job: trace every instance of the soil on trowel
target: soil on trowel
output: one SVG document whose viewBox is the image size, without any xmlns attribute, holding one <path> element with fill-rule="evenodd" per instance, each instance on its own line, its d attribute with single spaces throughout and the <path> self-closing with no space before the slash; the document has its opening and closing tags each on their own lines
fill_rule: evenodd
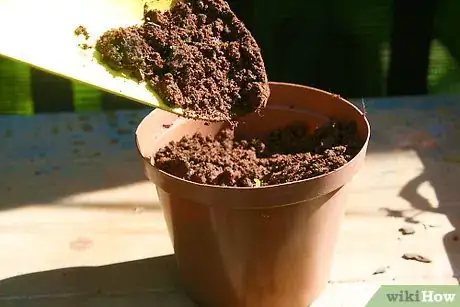
<svg viewBox="0 0 460 307">
<path fill-rule="evenodd" d="M 197 183 L 223 186 L 242 187 L 253 187 L 274 185 L 302 180 L 325 174 L 337 169 L 352 159 L 359 151 L 364 142 L 357 136 L 356 126 L 355 122 L 345 123 L 332 121 L 327 124 L 318 128 L 312 134 L 304 123 L 295 123 L 258 138 L 246 138 L 235 135 L 234 129 L 224 129 L 215 137 L 198 134 L 183 137 L 179 142 L 172 142 L 157 152 L 154 158 L 155 167 L 174 176 Z"/>
<path fill-rule="evenodd" d="M 248 113 L 260 111 L 265 105 L 269 95 L 268 81 L 260 49 L 249 31 L 231 10 L 228 4 L 222 0 L 190 0 L 176 2 L 168 12 L 145 9 L 143 25 L 109 30 L 98 39 L 95 48 L 100 53 L 102 62 L 114 70 L 123 72 L 139 81 L 147 82 L 169 107 L 182 108 L 186 117 L 216 120 L 231 120 Z"/>
</svg>

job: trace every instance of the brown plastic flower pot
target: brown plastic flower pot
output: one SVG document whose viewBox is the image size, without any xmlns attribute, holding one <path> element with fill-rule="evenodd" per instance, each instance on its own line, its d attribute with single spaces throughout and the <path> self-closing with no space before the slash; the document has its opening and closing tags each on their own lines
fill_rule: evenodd
<svg viewBox="0 0 460 307">
<path fill-rule="evenodd" d="M 155 168 L 152 159 L 158 149 L 183 136 L 200 132 L 214 135 L 226 125 L 225 123 L 207 123 L 185 119 L 160 110 L 155 110 L 144 119 L 137 129 L 136 138 L 139 151 L 143 159 L 147 177 L 155 184 L 173 244 L 182 283 L 189 296 L 201 306 L 216 307 L 306 307 L 318 297 L 324 288 L 329 277 L 335 246 L 344 212 L 347 193 L 346 185 L 364 164 L 370 133 L 370 126 L 364 114 L 349 102 L 338 96 L 310 87 L 279 83 L 270 83 L 271 95 L 262 117 L 255 114 L 248 115 L 235 131 L 246 135 L 267 132 L 299 120 L 312 124 L 321 125 L 330 118 L 356 121 L 359 134 L 365 142 L 358 155 L 344 166 L 328 174 L 292 183 L 264 187 L 246 188 L 224 187 L 199 184 L 177 178 Z"/>
</svg>

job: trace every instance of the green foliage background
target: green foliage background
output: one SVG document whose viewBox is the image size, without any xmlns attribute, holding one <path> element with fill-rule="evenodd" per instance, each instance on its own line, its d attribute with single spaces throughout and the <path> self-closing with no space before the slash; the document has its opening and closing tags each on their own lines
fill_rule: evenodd
<svg viewBox="0 0 460 307">
<path fill-rule="evenodd" d="M 241 14 L 241 18 L 251 25 L 251 30 L 262 48 L 270 80 L 299 83 L 319 87 L 352 98 L 385 96 L 385 82 L 389 53 L 388 49 L 391 30 L 392 0 L 334 0 L 324 1 L 292 0 L 272 1 L 277 4 L 272 6 L 268 0 L 253 0 L 252 8 L 247 8 L 247 14 Z M 430 93 L 460 93 L 460 38 L 457 33 L 460 28 L 460 0 L 440 0 L 436 20 L 436 34 L 432 44 L 428 79 Z M 30 67 L 24 64 L 0 58 L 0 114 L 33 114 L 33 103 L 30 78 Z M 101 108 L 101 92 L 80 83 L 73 83 L 73 101 L 76 111 L 97 110 Z"/>
</svg>

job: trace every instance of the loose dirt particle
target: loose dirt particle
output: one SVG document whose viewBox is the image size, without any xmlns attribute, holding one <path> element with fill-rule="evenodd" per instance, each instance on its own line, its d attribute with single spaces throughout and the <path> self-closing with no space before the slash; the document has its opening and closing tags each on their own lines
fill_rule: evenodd
<svg viewBox="0 0 460 307">
<path fill-rule="evenodd" d="M 81 25 L 77 27 L 74 31 L 75 35 L 79 36 L 82 35 L 84 36 L 86 40 L 90 37 L 88 32 L 86 28 L 87 27 L 85 27 Z"/>
<path fill-rule="evenodd" d="M 318 128 L 312 135 L 303 123 L 296 123 L 275 131 L 259 138 L 253 138 L 235 137 L 234 130 L 227 128 L 214 137 L 199 134 L 183 137 L 179 142 L 173 142 L 158 151 L 155 157 L 155 166 L 159 169 L 177 177 L 198 183 L 225 186 L 252 187 L 273 185 L 301 180 L 328 173 L 344 165 L 354 157 L 362 146 L 362 142 L 357 136 L 355 123 L 345 123 L 331 122 L 326 125 Z"/>
<path fill-rule="evenodd" d="M 417 254 L 411 253 L 407 253 L 403 255 L 402 258 L 408 260 L 413 260 L 424 263 L 430 263 L 433 261 L 428 258 L 424 256 Z"/>
<path fill-rule="evenodd" d="M 139 81 L 144 81 L 154 89 L 166 104 L 171 107 L 184 109 L 184 117 L 194 117 L 228 121 L 251 112 L 256 112 L 265 106 L 269 95 L 268 81 L 260 49 L 255 40 L 244 25 L 234 14 L 224 0 L 178 0 L 168 12 L 162 12 L 154 10 L 144 12 L 144 25 L 109 30 L 98 39 L 95 48 L 100 53 L 102 61 L 115 71 L 120 71 Z"/>
<path fill-rule="evenodd" d="M 403 227 L 398 230 L 402 233 L 400 234 L 406 235 L 410 235 L 415 234 L 415 229 L 413 227 L 407 226 L 408 227 Z"/>
<path fill-rule="evenodd" d="M 454 235 L 452 239 L 454 241 L 458 241 L 459 239 L 460 238 L 456 235 Z"/>
<path fill-rule="evenodd" d="M 86 43 L 82 43 L 78 45 L 81 49 L 86 50 L 91 49 L 92 47 Z"/>
<path fill-rule="evenodd" d="M 385 273 L 389 267 L 387 266 L 381 266 L 383 267 L 379 267 L 372 275 L 376 275 Z"/>
</svg>

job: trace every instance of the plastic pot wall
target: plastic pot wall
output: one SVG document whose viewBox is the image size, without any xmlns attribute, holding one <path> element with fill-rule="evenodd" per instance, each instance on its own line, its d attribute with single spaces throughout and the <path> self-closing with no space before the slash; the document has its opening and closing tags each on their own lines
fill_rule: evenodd
<svg viewBox="0 0 460 307">
<path fill-rule="evenodd" d="M 173 244 L 182 284 L 191 298 L 203 307 L 306 307 L 316 299 L 324 288 L 329 277 L 335 247 L 345 209 L 347 194 L 347 184 L 364 164 L 370 133 L 369 123 L 362 112 L 343 98 L 314 88 L 282 83 L 270 83 L 271 95 L 262 117 L 255 114 L 248 115 L 238 126 L 236 132 L 250 136 L 265 133 L 295 121 L 304 121 L 313 129 L 331 118 L 356 121 L 359 133 L 365 143 L 358 155 L 343 167 L 329 174 L 298 182 L 267 187 L 251 188 L 227 188 L 193 183 L 169 175 L 155 168 L 152 160 L 157 150 L 173 140 L 199 132 L 216 135 L 226 124 L 222 123 L 208 123 L 184 119 L 160 110 L 155 110 L 144 119 L 137 129 L 136 138 L 139 151 L 144 162 L 146 176 L 155 184 Z"/>
</svg>

